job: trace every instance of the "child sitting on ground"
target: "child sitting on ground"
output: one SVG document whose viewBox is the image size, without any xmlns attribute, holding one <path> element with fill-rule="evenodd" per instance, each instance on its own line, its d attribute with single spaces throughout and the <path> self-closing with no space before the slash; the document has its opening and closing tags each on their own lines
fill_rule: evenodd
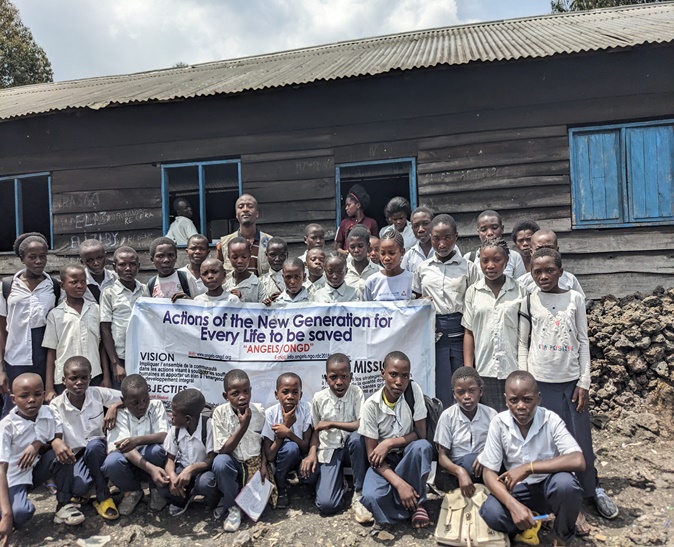
<svg viewBox="0 0 674 547">
<path fill-rule="evenodd" d="M 166 462 L 166 453 L 162 446 L 169 429 L 169 424 L 162 400 L 150 400 L 149 388 L 146 381 L 141 375 L 133 374 L 122 380 L 121 390 L 124 407 L 119 410 L 115 427 L 108 434 L 108 454 L 102 468 L 104 474 L 125 496 L 119 506 L 119 513 L 124 516 L 131 515 L 143 497 L 142 481 L 149 482 L 150 490 L 150 510 L 159 511 L 166 505 L 165 499 L 158 495 L 154 485 L 163 486 L 168 483 L 168 477 L 164 469 Z"/>
<path fill-rule="evenodd" d="M 165 437 L 163 447 L 167 454 L 165 469 L 168 480 L 167 484 L 158 488 L 158 494 L 170 501 L 169 514 L 173 517 L 183 514 L 197 495 L 203 496 L 205 505 L 212 509 L 216 506 L 221 496 L 217 488 L 215 476 L 211 469 L 215 455 L 213 451 L 212 420 L 201 415 L 206 403 L 203 394 L 197 389 L 187 388 L 174 395 L 171 405 L 173 426 Z"/>
<path fill-rule="evenodd" d="M 266 255 L 270 267 L 270 271 L 264 274 L 260 279 L 268 299 L 271 302 L 275 300 L 281 292 L 285 291 L 285 284 L 283 280 L 283 264 L 288 257 L 288 247 L 286 241 L 279 237 L 272 237 L 267 244 Z"/>
<path fill-rule="evenodd" d="M 136 279 L 139 268 L 139 260 L 137 252 L 130 247 L 123 246 L 114 251 L 113 264 L 118 277 L 114 284 L 103 291 L 100 308 L 100 323 L 101 337 L 110 365 L 113 387 L 118 387 L 125 376 L 125 353 L 127 328 L 135 302 L 138 298 L 149 296 L 146 286 L 142 284 Z"/>
<path fill-rule="evenodd" d="M 214 511 L 215 518 L 219 520 L 226 511 L 227 515 L 223 527 L 225 532 L 234 532 L 239 529 L 241 522 L 241 511 L 235 503 L 235 499 L 240 490 L 259 469 L 263 481 L 269 479 L 266 460 L 262 447 L 261 432 L 265 422 L 264 408 L 258 403 L 251 403 L 252 391 L 248 375 L 242 370 L 234 369 L 224 375 L 224 397 L 226 402 L 214 410 L 212 420 L 214 447 L 216 455 L 212 467 L 222 499 Z"/>
<path fill-rule="evenodd" d="M 479 403 L 483 391 L 481 378 L 474 368 L 464 366 L 455 371 L 451 379 L 452 387 L 456 404 L 444 410 L 438 421 L 434 440 L 438 447 L 438 464 L 453 477 L 451 489 L 459 487 L 464 496 L 471 498 L 475 491 L 474 482 L 482 482 L 482 467 L 477 459 L 484 446 L 491 421 L 497 414 L 495 410 Z"/>
<path fill-rule="evenodd" d="M 117 278 L 115 273 L 105 268 L 106 262 L 106 254 L 104 246 L 101 241 L 94 239 L 87 239 L 80 244 L 79 250 L 80 262 L 86 267 L 86 279 L 87 289 L 84 295 L 85 300 L 99 304 L 101 295 L 104 289 L 112 286 Z"/>
<path fill-rule="evenodd" d="M 54 475 L 59 483 L 63 479 L 64 475 L 49 444 L 57 435 L 62 436 L 62 428 L 53 411 L 49 406 L 43 406 L 44 396 L 43 382 L 39 375 L 34 373 L 23 373 L 13 381 L 11 397 L 15 405 L 8 415 L 0 421 L 0 508 L 1 512 L 0 527 L 0 539 L 3 545 L 7 545 L 13 529 L 23 527 L 32 517 L 35 511 L 35 506 L 28 498 L 28 492 Z M 84 522 L 84 515 L 60 494 L 55 522 L 76 525 Z"/>
<path fill-rule="evenodd" d="M 347 247 L 348 251 L 347 264 L 347 272 L 345 278 L 345 282 L 357 289 L 362 299 L 366 280 L 371 276 L 379 272 L 380 268 L 371 262 L 368 256 L 370 249 L 370 232 L 364 226 L 355 226 L 351 231 L 347 239 Z"/>
<path fill-rule="evenodd" d="M 363 523 L 372 522 L 372 516 L 361 504 L 363 482 L 367 467 L 367 460 L 363 438 L 357 432 L 360 422 L 360 411 L 364 398 L 361 388 L 351 382 L 352 378 L 350 359 L 344 354 L 336 353 L 327 358 L 325 379 L 328 387 L 314 394 L 311 409 L 313 431 L 308 455 L 302 461 L 300 474 L 303 479 L 316 483 L 315 505 L 323 515 L 333 514 L 341 508 L 346 494 L 346 486 L 343 474 L 343 468 L 348 461 L 353 471 L 354 487 L 355 492 L 352 505 L 357 521 Z M 336 250 L 333 254 L 344 258 Z"/>
<path fill-rule="evenodd" d="M 582 472 L 585 468 L 585 461 L 580 448 L 557 414 L 539 406 L 541 399 L 536 380 L 529 372 L 519 370 L 510 374 L 506 381 L 505 396 L 508 410 L 500 413 L 491 421 L 484 449 L 477 459 L 483 467 L 484 482 L 491 493 L 480 509 L 480 515 L 491 529 L 507 533 L 511 538 L 520 532 L 535 527 L 534 511 L 542 515 L 552 513 L 556 516 L 551 530 L 555 537 L 553 545 L 562 546 L 570 545 L 575 535 L 575 522 L 580 510 L 583 495 L 581 487 L 574 473 Z M 500 474 L 503 466 L 507 472 Z"/>
<path fill-rule="evenodd" d="M 307 454 L 312 433 L 311 422 L 311 410 L 309 404 L 302 400 L 302 380 L 296 373 L 286 372 L 277 377 L 275 396 L 279 402 L 265 410 L 265 423 L 262 430 L 263 448 L 267 461 L 275 464 L 275 481 L 278 491 L 277 508 L 282 509 L 287 508 L 289 504 L 289 497 L 287 489 L 287 477 L 289 472 L 298 469 L 303 455 Z"/>
<path fill-rule="evenodd" d="M 371 533 L 376 535 L 385 527 L 398 521 L 410 518 L 414 528 L 422 528 L 430 525 L 430 519 L 424 505 L 426 498 L 426 481 L 431 468 L 433 452 L 430 442 L 426 440 L 426 420 L 427 412 L 421 387 L 410 379 L 410 360 L 403 352 L 395 351 L 385 356 L 382 373 L 384 386 L 365 401 L 361 410 L 359 433 L 364 437 L 370 466 L 365 475 L 361 503 L 373 514 L 375 523 Z M 411 409 L 405 396 L 406 389 L 411 389 L 414 403 Z"/>
<path fill-rule="evenodd" d="M 305 289 L 312 295 L 318 290 L 325 286 L 326 280 L 324 272 L 325 253 L 322 248 L 313 248 L 308 251 L 307 250 L 305 266 L 306 264 L 307 275 L 304 284 Z"/>
<path fill-rule="evenodd" d="M 191 279 L 195 284 L 197 288 L 197 292 L 191 295 L 193 299 L 199 294 L 203 294 L 206 290 L 201 279 L 200 268 L 204 260 L 208 258 L 209 254 L 209 242 L 207 236 L 200 234 L 195 234 L 190 237 L 187 242 L 186 251 L 188 258 L 188 264 L 176 271 L 181 272 L 185 272 L 189 280 Z"/>
<path fill-rule="evenodd" d="M 64 387 L 60 382 L 63 377 L 63 365 L 68 358 L 79 355 L 86 357 L 92 365 L 92 376 L 91 385 L 107 387 L 111 387 L 110 372 L 105 351 L 100 341 L 100 314 L 98 304 L 84 299 L 86 288 L 86 276 L 84 267 L 80 265 L 70 265 L 63 268 L 60 275 L 62 289 L 66 296 L 59 305 L 49 312 L 42 346 L 47 348 L 46 387 L 45 401 L 49 402 L 58 394 L 63 393 Z"/>
<path fill-rule="evenodd" d="M 273 303 L 277 304 L 298 303 L 311 301 L 311 298 L 307 290 L 303 285 L 305 278 L 305 267 L 303 262 L 297 258 L 286 259 L 283 265 L 283 277 L 286 288 L 276 299 Z"/>
<path fill-rule="evenodd" d="M 306 263 L 307 252 L 314 248 L 324 249 L 325 243 L 325 230 L 320 224 L 314 223 L 310 223 L 305 227 L 304 236 L 304 242 L 307 248 L 307 250 L 298 258 Z"/>
<path fill-rule="evenodd" d="M 173 240 L 166 237 L 160 237 L 152 241 L 150 245 L 150 257 L 158 273 L 148 281 L 148 291 L 150 296 L 154 298 L 172 298 L 177 294 L 182 293 L 191 298 L 197 295 L 199 292 L 195 279 L 189 277 L 185 272 L 176 270 L 175 266 L 177 259 L 177 247 Z"/>
<path fill-rule="evenodd" d="M 193 300 L 204 302 L 240 302 L 239 298 L 233 294 L 224 290 L 225 274 L 224 266 L 222 262 L 215 258 L 210 258 L 203 261 L 200 272 L 203 284 L 206 289 L 205 293 L 197 295 Z"/>
<path fill-rule="evenodd" d="M 346 257 L 337 251 L 333 251 L 328 255 L 325 266 L 326 285 L 314 292 L 312 297 L 313 301 L 318 302 L 332 303 L 343 302 L 359 301 L 360 297 L 357 290 L 345 282 L 346 268 L 347 261 Z"/>
<path fill-rule="evenodd" d="M 266 294 L 263 286 L 258 277 L 248 269 L 251 257 L 251 246 L 249 241 L 242 237 L 235 237 L 228 242 L 227 247 L 228 258 L 233 268 L 232 275 L 225 283 L 225 289 L 235 295 L 243 302 L 254 302 L 258 303 L 266 300 Z"/>
<path fill-rule="evenodd" d="M 50 404 L 58 416 L 63 426 L 63 439 L 56 438 L 51 444 L 59 464 L 66 466 L 67 480 L 57 481 L 58 499 L 68 500 L 72 497 L 85 497 L 93 485 L 96 493 L 96 500 L 93 505 L 100 516 L 107 520 L 116 520 L 119 516 L 117 508 L 108 488 L 108 480 L 101 470 L 107 455 L 105 432 L 114 424 L 118 406 L 121 406 L 121 392 L 112 389 L 90 386 L 91 376 L 91 364 L 87 358 L 80 356 L 74 356 L 65 361 L 63 369 L 63 381 L 66 390 L 60 395 L 54 398 Z M 104 418 L 104 406 L 109 409 Z"/>
</svg>

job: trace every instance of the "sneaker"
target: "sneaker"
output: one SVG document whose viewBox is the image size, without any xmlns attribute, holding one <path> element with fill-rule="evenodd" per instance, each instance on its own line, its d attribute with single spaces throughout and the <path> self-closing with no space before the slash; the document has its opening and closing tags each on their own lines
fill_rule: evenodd
<svg viewBox="0 0 674 547">
<path fill-rule="evenodd" d="M 159 493 L 154 487 L 150 491 L 150 503 L 149 507 L 152 512 L 158 512 L 164 509 L 168 504 L 168 500 L 159 494 Z"/>
<path fill-rule="evenodd" d="M 239 528 L 241 524 L 241 512 L 238 506 L 234 505 L 229 509 L 227 517 L 224 523 L 223 528 L 225 532 L 236 532 Z"/>
<path fill-rule="evenodd" d="M 119 514 L 124 516 L 128 516 L 132 514 L 143 497 L 143 491 L 141 490 L 139 491 L 135 491 L 129 492 L 125 495 L 118 508 Z"/>
<path fill-rule="evenodd" d="M 221 499 L 213 510 L 213 516 L 215 520 L 221 520 L 224 515 L 226 511 L 224 507 L 224 503 L 222 499 Z"/>
<path fill-rule="evenodd" d="M 362 492 L 354 492 L 351 507 L 353 511 L 356 522 L 363 524 L 368 524 L 373 522 L 374 518 L 372 514 L 361 502 L 362 496 Z"/>
<path fill-rule="evenodd" d="M 619 510 L 615 503 L 608 495 L 603 488 L 599 487 L 595 489 L 595 496 L 594 500 L 598 512 L 602 517 L 610 520 L 615 518 L 619 515 Z"/>
<path fill-rule="evenodd" d="M 169 507 L 169 512 L 170 516 L 174 517 L 182 515 L 187 510 L 189 506 L 195 498 L 195 496 L 191 496 L 187 501 L 185 505 L 181 507 L 171 504 Z"/>
</svg>

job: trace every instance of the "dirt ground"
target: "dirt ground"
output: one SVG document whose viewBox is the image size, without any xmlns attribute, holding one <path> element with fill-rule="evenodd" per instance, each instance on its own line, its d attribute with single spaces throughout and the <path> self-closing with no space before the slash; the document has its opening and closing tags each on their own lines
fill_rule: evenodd
<svg viewBox="0 0 674 547">
<path fill-rule="evenodd" d="M 109 524 L 98 517 L 90 505 L 82 509 L 88 519 L 79 527 L 56 526 L 52 522 L 55 499 L 43 488 L 37 489 L 31 496 L 37 507 L 36 513 L 26 529 L 15 533 L 11 544 L 19 546 L 93 546 L 106 544 L 111 547 L 151 545 L 160 547 L 181 546 L 189 542 L 195 547 L 208 547 L 226 545 L 272 547 L 286 545 L 346 546 L 391 545 L 398 542 L 411 546 L 434 546 L 434 527 L 415 532 L 408 524 L 401 524 L 394 530 L 395 540 L 379 541 L 369 537 L 369 528 L 355 523 L 349 511 L 327 518 L 321 517 L 313 506 L 309 491 L 300 485 L 291 489 L 291 506 L 287 510 L 267 511 L 256 525 L 246 520 L 237 534 L 227 534 L 222 531 L 222 521 L 216 522 L 207 508 L 200 504 L 194 505 L 181 517 L 171 518 L 166 510 L 158 514 L 150 512 L 143 501 L 131 517 L 123 517 Z M 603 485 L 620 507 L 620 516 L 611 522 L 600 518 L 592 508 L 587 508 L 588 521 L 593 525 L 592 535 L 577 541 L 578 545 L 599 546 L 674 545 L 674 437 L 669 430 L 672 424 L 672 415 L 669 409 L 656 415 L 648 407 L 639 411 L 625 412 L 618 418 L 599 416 L 593 421 L 604 428 L 595 430 L 595 447 L 598 468 Z M 433 521 L 437 519 L 441 498 L 432 495 L 427 507 Z M 549 546 L 550 542 L 542 533 L 541 546 Z"/>
</svg>

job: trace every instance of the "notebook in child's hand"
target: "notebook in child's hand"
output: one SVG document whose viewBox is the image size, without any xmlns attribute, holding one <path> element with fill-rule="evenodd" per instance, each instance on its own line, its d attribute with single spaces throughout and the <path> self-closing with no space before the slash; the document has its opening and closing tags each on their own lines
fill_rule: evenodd
<svg viewBox="0 0 674 547">
<path fill-rule="evenodd" d="M 262 484 L 260 472 L 258 470 L 243 488 L 236 498 L 235 501 L 244 512 L 253 522 L 257 522 L 267 504 L 273 488 L 272 482 L 268 479 Z"/>
</svg>

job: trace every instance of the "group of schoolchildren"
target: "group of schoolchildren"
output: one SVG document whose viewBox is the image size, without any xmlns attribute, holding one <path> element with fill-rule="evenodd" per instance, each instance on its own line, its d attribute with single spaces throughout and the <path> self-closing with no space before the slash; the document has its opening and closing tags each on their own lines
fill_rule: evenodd
<svg viewBox="0 0 674 547">
<path fill-rule="evenodd" d="M 295 480 L 315 487 L 315 505 L 323 515 L 345 508 L 349 486 L 343 475 L 346 465 L 353 471 L 352 509 L 358 523 L 374 522 L 373 532 L 407 518 L 417 529 L 431 524 L 424 504 L 434 448 L 427 438 L 425 395 L 410 376 L 410 358 L 394 350 L 383 359 L 383 387 L 366 400 L 352 378 L 349 356 L 335 353 L 326 360 L 325 387 L 309 403 L 302 400 L 302 380 L 295 373 L 280 374 L 276 386 L 277 404 L 265 410 L 251 401 L 251 383 L 244 370 L 231 370 L 224 376 L 224 403 L 207 416 L 203 394 L 188 388 L 172 397 L 171 425 L 161 402 L 150 400 L 148 384 L 140 375 L 125 376 L 126 329 L 136 300 L 142 296 L 207 301 L 258 302 L 273 306 L 299 302 L 402 301 L 427 297 L 436 311 L 436 395 L 445 407 L 435 431 L 439 468 L 451 476 L 464 495 L 472 496 L 475 482 L 484 482 L 491 492 L 480 513 L 490 527 L 512 536 L 535 525 L 534 513 L 554 513 L 553 533 L 559 546 L 590 530 L 580 510 L 582 499 L 593 499 L 601 516 L 614 519 L 619 510 L 599 485 L 594 463 L 589 417 L 590 358 L 584 295 L 576 278 L 563 269 L 555 234 L 531 221 L 520 222 L 512 231 L 515 253 L 502 238 L 504 227 L 501 215 L 489 209 L 476 219 L 481 248 L 463 256 L 457 245 L 458 231 L 453 217 L 420 206 L 412 212 L 406 198 L 393 198 L 384 210 L 389 225 L 381 229 L 365 214 L 370 196 L 356 184 L 345 199 L 347 217 L 339 226 L 332 253 L 325 255 L 325 231 L 316 223 L 305 229 L 306 254 L 290 259 L 285 240 L 259 233 L 253 241 L 236 233 L 224 238 L 217 251 L 223 259 L 209 257 L 208 238 L 197 233 L 186 240 L 187 266 L 176 270 L 178 248 L 173 240 L 161 237 L 152 242 L 149 255 L 158 273 L 146 285 L 138 282 L 139 256 L 132 247 L 119 247 L 113 255 L 114 272 L 105 268 L 106 253 L 100 241 L 86 240 L 80 248 L 81 263 L 63 267 L 59 282 L 44 274 L 49 244 L 36 232 L 18 237 L 14 249 L 25 268 L 3 283 L 0 305 L 0 384 L 7 393 L 0 427 L 0 537 L 6 538 L 32 516 L 34 507 L 26 495 L 32 487 L 47 483 L 57 495 L 55 522 L 75 526 L 85 519 L 80 507 L 95 490 L 94 508 L 105 520 L 131 514 L 143 497 L 142 482 L 150 483 L 150 508 L 181 515 L 196 496 L 201 496 L 227 531 L 237 531 L 243 518 L 234 498 L 256 472 L 276 485 L 270 503 L 279 509 L 289 506 L 288 483 Z M 110 484 L 125 494 L 118 508 L 110 493 Z"/>
</svg>

